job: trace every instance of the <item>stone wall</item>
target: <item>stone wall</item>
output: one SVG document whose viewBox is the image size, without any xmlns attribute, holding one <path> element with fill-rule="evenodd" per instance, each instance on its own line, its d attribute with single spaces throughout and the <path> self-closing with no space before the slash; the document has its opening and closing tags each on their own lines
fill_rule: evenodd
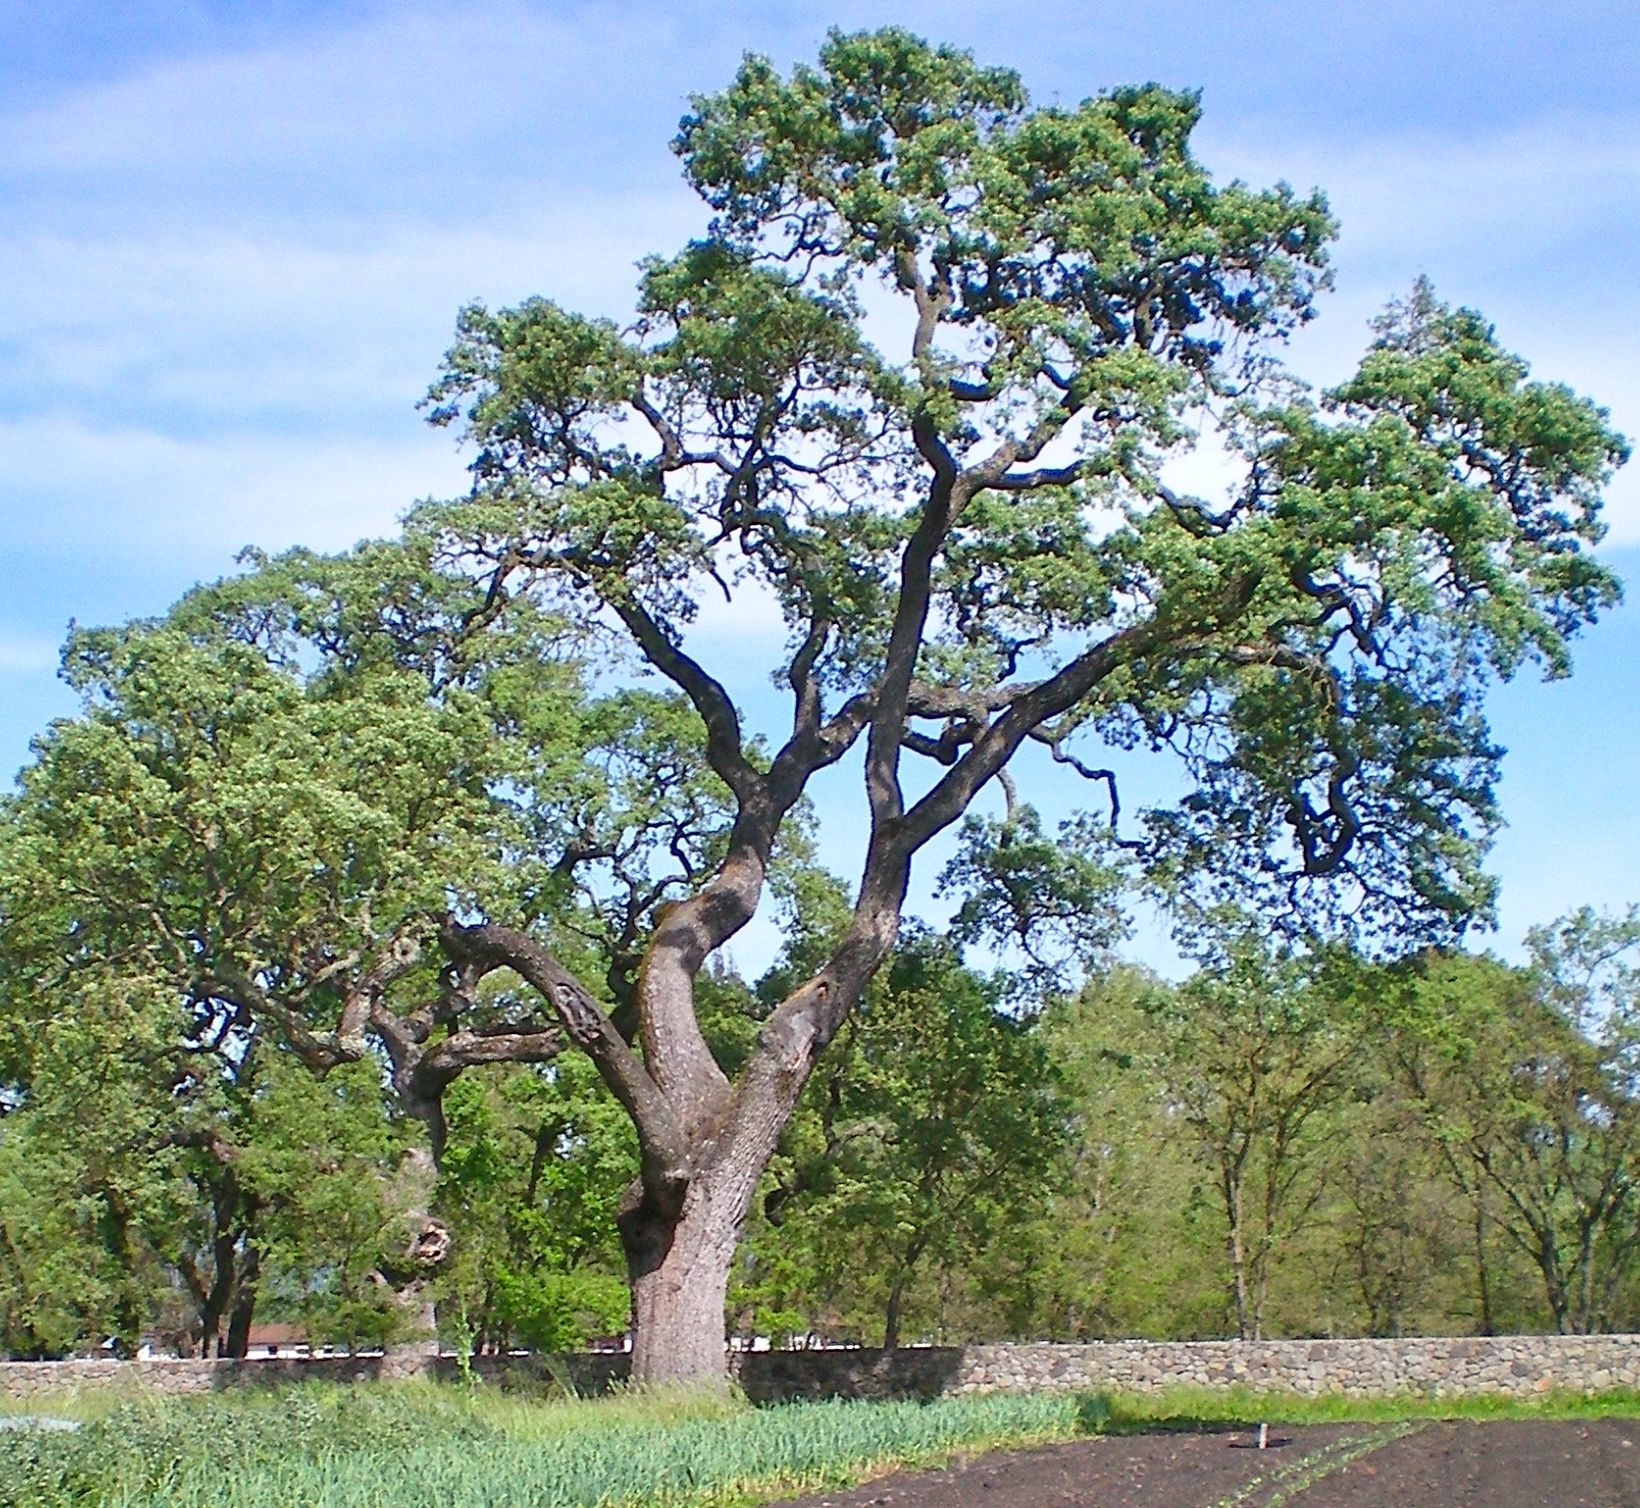
<svg viewBox="0 0 1640 1508">
<path fill-rule="evenodd" d="M 896 1351 L 853 1349 L 733 1353 L 730 1368 L 749 1397 L 760 1402 L 802 1397 L 929 1396 L 992 1389 L 1114 1389 L 1145 1392 L 1180 1384 L 1320 1394 L 1535 1394 L 1555 1389 L 1586 1391 L 1640 1387 L 1640 1335 L 1272 1341 L 1045 1343 L 902 1348 Z M 0 1363 L 0 1397 L 35 1397 L 62 1388 L 127 1387 L 173 1393 L 192 1393 L 316 1378 L 343 1381 L 412 1375 L 432 1367 L 439 1376 L 455 1377 L 455 1361 L 408 1356 L 354 1358 Z M 479 1374 L 504 1386 L 556 1383 L 583 1393 L 600 1393 L 625 1375 L 629 1358 L 616 1354 L 477 1359 Z"/>
<path fill-rule="evenodd" d="M 426 1370 L 427 1359 L 413 1354 L 389 1358 L 379 1354 L 357 1357 L 146 1360 L 89 1359 L 52 1362 L 0 1362 L 0 1397 L 16 1399 L 36 1397 L 66 1389 L 123 1389 L 171 1394 L 197 1394 L 244 1386 L 273 1385 L 319 1379 L 342 1382 L 418 1376 Z"/>
<path fill-rule="evenodd" d="M 938 1379 L 944 1393 L 985 1389 L 1104 1388 L 1143 1392 L 1179 1385 L 1373 1396 L 1412 1392 L 1440 1396 L 1495 1393 L 1526 1395 L 1557 1389 L 1593 1391 L 1640 1386 L 1640 1335 L 1583 1337 L 1565 1336 L 1322 1340 L 1251 1343 L 1234 1341 L 1162 1343 L 1123 1341 L 1086 1345 L 979 1345 L 929 1353 L 919 1382 Z"/>
</svg>

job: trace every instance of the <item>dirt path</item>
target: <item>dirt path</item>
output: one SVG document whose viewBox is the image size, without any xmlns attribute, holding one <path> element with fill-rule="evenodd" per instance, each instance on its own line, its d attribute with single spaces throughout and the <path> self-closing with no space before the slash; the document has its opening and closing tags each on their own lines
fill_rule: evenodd
<svg viewBox="0 0 1640 1508">
<path fill-rule="evenodd" d="M 982 1456 L 939 1472 L 888 1476 L 855 1489 L 804 1498 L 788 1508 L 1640 1508 L 1640 1419 L 1571 1422 L 1517 1421 L 1271 1428 L 1272 1449 L 1260 1453 L 1245 1432 L 1150 1434 L 1082 1441 L 1034 1450 Z"/>
</svg>

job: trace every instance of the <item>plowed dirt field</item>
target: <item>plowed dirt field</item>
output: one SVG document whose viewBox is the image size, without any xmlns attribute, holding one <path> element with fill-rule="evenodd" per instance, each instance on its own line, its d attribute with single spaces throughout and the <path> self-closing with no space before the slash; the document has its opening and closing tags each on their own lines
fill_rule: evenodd
<svg viewBox="0 0 1640 1508">
<path fill-rule="evenodd" d="M 1246 1431 L 1166 1432 L 1100 1438 L 1025 1451 L 984 1455 L 940 1471 L 886 1476 L 854 1489 L 795 1500 L 788 1508 L 1640 1508 L 1640 1418 L 1580 1421 L 1413 1422 L 1408 1424 L 1270 1427 L 1270 1449 L 1256 1450 L 1256 1435 Z"/>
</svg>

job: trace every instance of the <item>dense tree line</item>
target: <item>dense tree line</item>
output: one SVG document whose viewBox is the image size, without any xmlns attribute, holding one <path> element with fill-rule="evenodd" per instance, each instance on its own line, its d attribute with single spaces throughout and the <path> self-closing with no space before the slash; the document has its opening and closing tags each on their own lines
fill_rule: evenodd
<svg viewBox="0 0 1640 1508">
<path fill-rule="evenodd" d="M 1195 972 L 1176 983 L 1108 960 L 1078 991 L 1023 1002 L 1002 976 L 971 967 L 948 937 L 912 932 L 811 1084 L 763 1184 L 729 1295 L 733 1331 L 886 1345 L 915 1340 L 1595 1331 L 1640 1328 L 1640 914 L 1612 920 L 1583 911 L 1534 934 L 1526 966 L 1437 948 L 1378 965 L 1343 950 L 1274 951 L 1243 918 L 1221 918 Z M 625 1329 L 628 1301 L 611 1217 L 637 1158 L 627 1119 L 581 1058 L 501 1067 L 450 1086 L 434 1189 L 416 1171 L 427 1131 L 395 1094 L 385 1057 L 339 1065 L 321 1078 L 255 1030 L 202 1042 L 171 1001 L 126 993 L 74 997 L 70 1010 L 11 1028 L 6 1113 L 0 1121 L 0 1343 L 13 1355 L 53 1355 L 143 1336 L 185 1351 L 242 1355 L 252 1317 L 301 1321 L 315 1342 L 376 1346 L 411 1332 L 421 1312 L 403 1302 L 407 1279 L 450 1345 L 563 1348 Z M 799 958 L 784 958 L 757 988 L 721 971 L 712 977 L 714 1049 L 732 1064 Z M 404 1253 L 433 1205 L 456 1236 L 425 1293 Z M 804 949 L 842 904 L 834 881 L 810 869 Z"/>
<path fill-rule="evenodd" d="M 470 494 L 416 506 L 400 537 L 327 558 L 296 550 L 192 593 L 161 619 L 72 634 L 63 663 L 84 710 L 48 729 L 0 815 L 0 1309 L 8 1347 L 44 1351 L 161 1326 L 199 1347 L 238 1348 L 255 1313 L 286 1312 L 350 1341 L 442 1329 L 465 1342 L 553 1344 L 630 1319 L 637 1379 L 723 1385 L 722 1323 L 856 1334 L 1381 1328 L 1464 1316 L 1457 1297 L 1425 1288 L 1416 1248 L 1463 1217 L 1478 1326 L 1532 1316 L 1533 1271 L 1550 1319 L 1568 1329 L 1610 1322 L 1632 1304 L 1632 1053 L 1622 925 L 1582 917 L 1543 937 L 1525 975 L 1449 952 L 1493 897 L 1482 859 L 1498 820 L 1485 692 L 1526 665 L 1565 674 L 1571 638 L 1618 595 L 1595 555 L 1603 487 L 1628 450 L 1595 403 L 1531 375 L 1476 311 L 1444 305 L 1424 282 L 1384 313 L 1353 377 L 1318 394 L 1282 367 L 1282 341 L 1314 315 L 1335 227 L 1321 194 L 1216 183 L 1192 150 L 1200 99 L 1151 85 L 1037 106 L 1015 74 L 893 29 L 828 38 L 814 67 L 746 59 L 726 89 L 693 100 L 674 147 L 709 216 L 698 241 L 642 265 L 627 329 L 538 299 L 465 309 L 426 406 L 473 448 Z M 1136 888 L 1172 907 L 1201 968 L 1174 988 L 1107 963 Z M 853 793 L 864 839 L 843 882 L 814 868 L 812 787 L 832 770 Z M 721 597 L 780 617 L 716 671 L 693 652 L 702 605 Z M 960 836 L 940 883 L 956 908 L 948 938 L 904 923 L 914 864 L 943 833 Z M 1092 792 L 1093 807 L 1047 829 L 1011 772 L 1029 759 Z M 1180 495 L 1163 473 L 1209 429 L 1234 474 L 1215 498 Z M 734 937 L 773 912 L 786 937 L 777 967 L 748 983 L 721 963 Z M 1142 758 L 1171 771 L 1172 796 L 1124 817 L 1119 770 Z M 743 694 L 752 659 L 776 690 Z"/>
<path fill-rule="evenodd" d="M 899 1188 L 854 1195 L 846 1176 L 859 1157 L 846 1142 L 826 1148 L 825 1176 L 753 1242 L 746 1312 L 872 1344 L 897 1332 L 931 1339 L 1264 1336 L 1622 1330 L 1640 1327 L 1640 975 L 1640 915 L 1604 919 L 1583 911 L 1533 935 L 1531 963 L 1511 968 L 1488 956 L 1429 949 L 1387 966 L 1342 953 L 1275 954 L 1242 923 L 1224 927 L 1197 972 L 1174 985 L 1129 966 L 1112 966 L 1026 1019 L 1011 1015 L 991 1049 L 992 1073 L 1012 1063 L 1032 1097 L 986 1095 L 963 1129 L 936 1121 L 905 1136 L 894 1123 L 844 1118 L 865 1088 L 834 1083 L 811 1109 L 810 1136 L 859 1137 L 886 1171 L 880 1138 L 903 1139 L 910 1159 L 895 1155 Z M 919 1085 L 897 1109 L 909 1119 L 973 1070 L 919 1011 L 920 1027 L 897 1045 L 892 1070 Z M 938 1136 L 951 1152 L 934 1184 L 951 1202 L 921 1225 L 906 1208 L 928 1186 L 913 1152 Z M 945 1243 L 896 1288 L 896 1257 L 932 1225 Z M 982 1180 L 993 1228 L 963 1247 L 969 1179 Z M 1034 1039 L 1028 1067 L 1002 1045 L 1019 1030 Z M 1049 1131 L 1028 1117 L 1046 1101 Z M 1011 1156 L 1019 1183 L 996 1171 Z"/>
</svg>

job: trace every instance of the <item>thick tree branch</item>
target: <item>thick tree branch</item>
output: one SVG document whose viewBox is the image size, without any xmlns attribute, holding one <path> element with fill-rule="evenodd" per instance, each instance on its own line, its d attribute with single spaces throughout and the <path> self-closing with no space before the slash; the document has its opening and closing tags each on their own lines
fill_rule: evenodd
<svg viewBox="0 0 1640 1508">
<path fill-rule="evenodd" d="M 264 989 L 251 974 L 230 960 L 218 960 L 213 971 L 194 980 L 194 993 L 226 1001 L 277 1023 L 292 1050 L 308 1067 L 321 1072 L 361 1057 L 366 1049 L 362 1035 L 345 1036 L 338 1030 L 315 1030 L 296 1007 L 279 998 L 276 992 Z"/>
<path fill-rule="evenodd" d="M 761 791 L 762 779 L 745 757 L 738 713 L 723 685 L 668 637 L 651 614 L 627 592 L 606 599 L 632 635 L 648 662 L 684 691 L 699 714 L 707 732 L 707 755 L 712 767 L 744 807 Z"/>
<path fill-rule="evenodd" d="M 605 1083 L 631 1117 L 639 1137 L 643 1182 L 652 1197 L 664 1200 L 680 1198 L 688 1177 L 689 1153 L 685 1133 L 664 1094 L 616 1027 L 577 979 L 530 936 L 490 922 L 466 926 L 448 917 L 440 930 L 441 941 L 450 957 L 498 964 L 513 970 L 545 998 L 558 1016 L 569 1039 L 588 1054 Z"/>
<path fill-rule="evenodd" d="M 909 855 L 962 815 L 978 790 L 1000 770 L 1035 729 L 1076 705 L 1120 665 L 1160 653 L 1174 655 L 1210 645 L 1205 622 L 1194 622 L 1187 627 L 1152 618 L 1123 630 L 1079 655 L 1051 677 L 1024 690 L 981 734 L 948 772 L 896 825 L 896 841 Z M 1215 615 L 1219 626 L 1239 613 L 1253 596 L 1257 579 L 1239 572 L 1227 582 Z"/>
<path fill-rule="evenodd" d="M 556 1058 L 569 1044 L 563 1030 L 543 1026 L 536 1029 L 502 1026 L 455 1031 L 428 1047 L 417 1063 L 414 1076 L 427 1087 L 441 1089 L 466 1068 L 491 1063 L 542 1063 Z"/>
<path fill-rule="evenodd" d="M 986 460 L 966 470 L 962 476 L 971 494 L 991 488 L 1004 489 L 1008 488 L 1011 469 L 1017 464 L 1034 462 L 1081 410 L 1081 404 L 1068 397 L 1048 410 L 1024 438 L 1002 441 Z"/>
<path fill-rule="evenodd" d="M 902 554 L 900 591 L 872 713 L 866 753 L 865 779 L 874 835 L 899 818 L 904 808 L 899 779 L 899 758 L 910 702 L 910 689 L 925 632 L 930 603 L 933 563 L 967 497 L 957 491 L 957 480 L 937 472 L 920 520 Z"/>
<path fill-rule="evenodd" d="M 1093 473 L 1098 467 L 1094 459 L 1088 459 L 1057 467 L 1045 467 L 1021 473 L 1006 472 L 987 484 L 990 490 L 1013 492 L 1032 491 L 1045 488 L 1069 486 Z"/>
</svg>

